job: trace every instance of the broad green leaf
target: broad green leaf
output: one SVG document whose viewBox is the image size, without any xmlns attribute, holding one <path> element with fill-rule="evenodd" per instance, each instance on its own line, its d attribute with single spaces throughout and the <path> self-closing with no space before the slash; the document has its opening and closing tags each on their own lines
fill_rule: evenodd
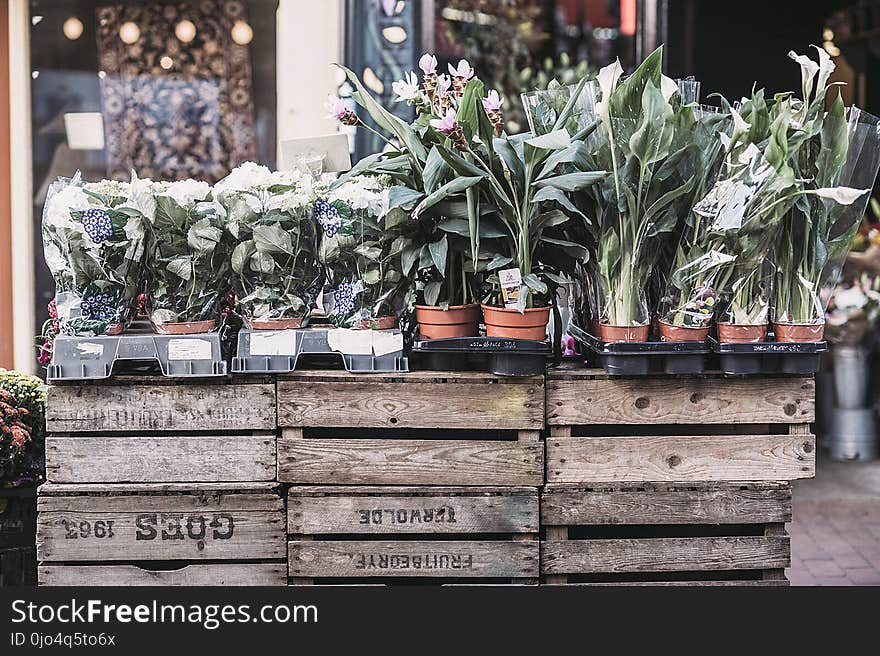
<svg viewBox="0 0 880 656">
<path fill-rule="evenodd" d="M 362 279 L 365 284 L 372 285 L 379 283 L 381 280 L 381 271 L 378 267 L 367 270 L 363 275 Z"/>
<path fill-rule="evenodd" d="M 240 275 L 243 273 L 248 261 L 255 250 L 255 246 L 253 240 L 248 240 L 238 244 L 234 249 L 231 256 L 231 265 L 234 272 Z"/>
<path fill-rule="evenodd" d="M 289 255 L 293 255 L 293 248 L 290 234 L 277 224 L 271 224 L 269 225 L 258 225 L 253 228 L 253 239 L 255 247 L 259 251 L 267 253 L 284 253 Z"/>
<path fill-rule="evenodd" d="M 430 254 L 435 267 L 439 270 L 440 275 L 445 277 L 448 251 L 448 242 L 447 237 L 445 233 L 441 239 L 428 245 Z"/>
<path fill-rule="evenodd" d="M 407 210 L 411 210 L 424 196 L 423 192 L 403 186 L 392 186 L 388 192 L 388 209 L 400 208 Z"/>
<path fill-rule="evenodd" d="M 167 270 L 173 274 L 184 280 L 189 281 L 192 276 L 192 261 L 190 257 L 181 257 L 171 260 L 166 266 Z"/>
<path fill-rule="evenodd" d="M 445 178 L 451 174 L 452 170 L 442 157 L 436 146 L 433 146 L 428 154 L 423 173 L 423 184 L 425 192 L 429 194 L 436 190 Z"/>
<path fill-rule="evenodd" d="M 534 148 L 554 151 L 567 148 L 571 145 L 571 137 L 566 129 L 559 129 L 552 132 L 536 137 L 526 139 L 525 142 Z"/>
<path fill-rule="evenodd" d="M 442 288 L 442 283 L 435 281 L 426 283 L 424 291 L 425 303 L 430 306 L 435 306 L 437 305 Z"/>
<path fill-rule="evenodd" d="M 275 268 L 275 262 L 273 257 L 268 252 L 264 252 L 257 250 L 250 256 L 250 269 L 258 273 L 267 274 L 272 273 Z"/>
<path fill-rule="evenodd" d="M 208 252 L 213 250 L 222 237 L 222 232 L 219 228 L 212 226 L 209 218 L 204 218 L 199 220 L 190 227 L 187 234 L 187 243 L 195 250 L 201 252 Z"/>
<path fill-rule="evenodd" d="M 534 183 L 537 188 L 553 187 L 562 191 L 571 192 L 578 191 L 603 180 L 606 176 L 606 172 L 602 171 L 595 172 L 578 172 L 565 174 L 541 180 Z"/>
<path fill-rule="evenodd" d="M 474 176 L 472 177 L 459 177 L 443 185 L 419 203 L 413 211 L 413 217 L 417 218 L 422 212 L 448 197 L 460 193 L 478 183 L 482 180 L 484 176 Z"/>
</svg>

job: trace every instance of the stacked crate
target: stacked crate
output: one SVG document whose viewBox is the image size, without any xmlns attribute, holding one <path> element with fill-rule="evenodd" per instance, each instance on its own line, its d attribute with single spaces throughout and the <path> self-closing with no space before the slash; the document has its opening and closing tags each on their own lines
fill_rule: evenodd
<svg viewBox="0 0 880 656">
<path fill-rule="evenodd" d="M 544 445 L 540 437 L 544 422 L 544 378 L 506 379 L 477 372 L 431 372 L 362 376 L 333 371 L 291 373 L 278 379 L 278 420 L 281 431 L 278 446 L 278 480 L 291 484 L 288 495 L 289 571 L 291 584 L 334 583 L 536 583 L 539 575 L 538 496 L 544 473 Z"/>
<path fill-rule="evenodd" d="M 791 481 L 815 475 L 815 439 L 808 424 L 814 420 L 814 384 L 811 376 L 724 377 L 718 374 L 640 378 L 611 378 L 601 371 L 565 366 L 547 374 L 547 483 L 542 494 L 542 580 L 547 583 L 613 583 L 786 585 L 784 570 L 790 563 L 790 543 L 783 524 L 791 519 Z"/>
<path fill-rule="evenodd" d="M 206 382 L 124 376 L 107 381 L 51 385 L 47 404 L 47 482 L 39 490 L 37 529 L 38 574 L 41 585 L 205 585 L 282 584 L 286 583 L 283 500 L 276 482 L 275 389 L 272 379 L 253 378 Z"/>
</svg>

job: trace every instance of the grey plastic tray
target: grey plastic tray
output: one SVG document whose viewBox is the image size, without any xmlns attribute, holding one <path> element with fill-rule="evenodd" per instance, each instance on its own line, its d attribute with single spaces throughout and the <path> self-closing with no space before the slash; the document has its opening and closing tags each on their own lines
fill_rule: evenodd
<svg viewBox="0 0 880 656">
<path fill-rule="evenodd" d="M 219 335 L 215 333 L 191 335 L 157 335 L 146 329 L 137 329 L 116 336 L 78 337 L 59 336 L 55 339 L 52 360 L 47 369 L 47 381 L 105 379 L 111 377 L 118 362 L 153 361 L 157 362 L 162 374 L 167 377 L 208 377 L 223 376 L 227 374 L 227 364 L 223 359 Z"/>
<path fill-rule="evenodd" d="M 396 373 L 409 371 L 408 359 L 403 349 L 381 355 L 369 354 L 354 355 L 335 350 L 331 347 L 328 336 L 333 329 L 315 327 L 278 331 L 256 331 L 244 329 L 238 333 L 237 355 L 232 360 L 232 373 L 285 373 L 293 371 L 304 362 L 313 368 L 317 361 L 340 359 L 347 371 L 354 373 Z M 372 332 L 389 335 L 401 335 L 399 330 L 378 330 Z M 354 331 L 366 334 L 367 331 Z"/>
</svg>

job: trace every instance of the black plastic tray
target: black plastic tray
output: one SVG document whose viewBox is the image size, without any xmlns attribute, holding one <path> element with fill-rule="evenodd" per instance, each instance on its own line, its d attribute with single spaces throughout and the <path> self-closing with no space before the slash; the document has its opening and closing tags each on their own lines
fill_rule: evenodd
<svg viewBox="0 0 880 656">
<path fill-rule="evenodd" d="M 714 353 L 718 355 L 721 371 L 726 374 L 812 374 L 818 371 L 821 354 L 828 352 L 827 342 L 798 342 L 794 343 L 769 341 L 756 343 L 720 343 L 711 336 L 708 341 Z"/>
<path fill-rule="evenodd" d="M 670 374 L 699 374 L 706 371 L 708 358 L 713 351 L 706 342 L 605 342 L 574 325 L 569 325 L 568 333 L 589 350 L 588 356 L 592 364 L 599 364 L 609 376 L 642 376 L 659 373 Z"/>
<path fill-rule="evenodd" d="M 550 342 L 507 338 L 483 337 L 471 337 L 423 340 L 417 334 L 411 352 L 411 361 L 414 368 L 428 370 L 445 371 L 484 371 L 503 376 L 530 376 L 543 374 L 553 351 Z"/>
</svg>

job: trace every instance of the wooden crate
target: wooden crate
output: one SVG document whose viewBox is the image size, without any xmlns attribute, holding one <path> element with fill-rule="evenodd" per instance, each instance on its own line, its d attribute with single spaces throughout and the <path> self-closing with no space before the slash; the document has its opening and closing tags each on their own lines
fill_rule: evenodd
<svg viewBox="0 0 880 656">
<path fill-rule="evenodd" d="M 333 371 L 296 372 L 278 379 L 278 422 L 282 430 L 278 445 L 278 480 L 295 484 L 418 485 L 516 485 L 535 486 L 543 484 L 544 448 L 539 436 L 544 424 L 544 377 L 507 379 L 479 372 L 427 372 L 365 376 Z"/>
<path fill-rule="evenodd" d="M 46 441 L 47 479 L 56 483 L 233 482 L 274 481 L 276 468 L 275 409 L 275 387 L 270 379 L 233 379 L 229 381 L 205 382 L 182 381 L 150 377 L 123 377 L 94 383 L 50 385 L 47 407 L 47 427 L 50 432 Z"/>
<path fill-rule="evenodd" d="M 395 583 L 417 581 L 439 583 L 464 582 L 538 583 L 539 531 L 538 490 L 534 487 L 341 487 L 291 487 L 288 495 L 289 571 L 291 584 L 334 583 L 338 584 Z"/>
<path fill-rule="evenodd" d="M 37 551 L 40 583 L 44 585 L 111 584 L 115 585 L 166 584 L 204 585 L 285 584 L 285 547 L 283 501 L 275 483 L 255 483 L 89 485 L 46 483 L 39 489 L 37 528 Z"/>
<path fill-rule="evenodd" d="M 699 484 L 695 483 L 619 484 L 600 485 L 548 484 L 541 496 L 541 522 L 544 533 L 541 545 L 542 583 L 685 585 L 788 585 L 783 569 L 790 565 L 790 541 L 784 527 L 791 519 L 791 489 L 788 483 Z"/>
<path fill-rule="evenodd" d="M 547 483 L 731 481 L 783 481 L 813 477 L 815 470 L 815 437 L 808 426 L 814 419 L 814 378 L 802 376 L 727 377 L 717 374 L 639 378 L 612 378 L 601 371 L 565 366 L 547 373 Z"/>
<path fill-rule="evenodd" d="M 23 586 L 36 586 L 37 563 L 34 546 L 30 546 L 21 546 L 0 548 L 0 587 Z"/>
</svg>

